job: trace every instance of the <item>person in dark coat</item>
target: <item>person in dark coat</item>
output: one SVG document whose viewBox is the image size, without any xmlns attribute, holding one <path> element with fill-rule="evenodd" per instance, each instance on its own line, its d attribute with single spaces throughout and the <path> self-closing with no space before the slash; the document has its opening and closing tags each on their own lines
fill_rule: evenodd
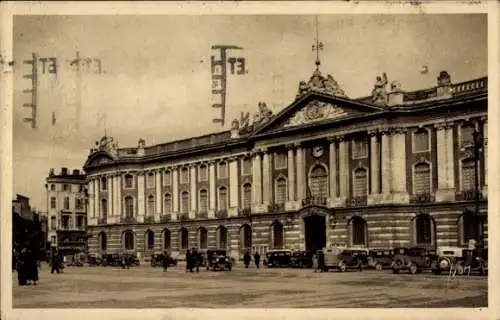
<svg viewBox="0 0 500 320">
<path fill-rule="evenodd" d="M 203 259 L 201 254 L 202 253 L 197 250 L 195 250 L 194 258 L 195 268 L 197 273 L 199 273 L 199 269 Z"/>
<path fill-rule="evenodd" d="M 186 272 L 188 272 L 191 268 L 191 251 L 188 249 L 186 252 L 186 259 L 185 257 L 186 263 Z"/>
<path fill-rule="evenodd" d="M 51 258 L 51 273 L 57 272 L 58 275 L 60 272 L 59 259 L 59 255 L 57 251 L 54 251 Z"/>
<path fill-rule="evenodd" d="M 248 268 L 250 263 L 252 259 L 249 251 L 247 251 L 244 253 L 244 257 L 243 257 L 245 268 Z"/>
<path fill-rule="evenodd" d="M 254 255 L 254 261 L 257 268 L 258 270 L 260 266 L 260 255 L 257 251 Z"/>
<path fill-rule="evenodd" d="M 36 254 L 34 250 L 30 249 L 29 248 L 26 252 L 26 261 L 25 265 L 26 271 L 26 276 L 27 284 L 30 285 L 35 285 L 38 280 L 38 267 Z"/>
<path fill-rule="evenodd" d="M 169 260 L 170 257 L 168 252 L 166 250 L 163 255 L 162 263 L 163 271 L 166 272 L 168 268 L 168 264 Z"/>
<path fill-rule="evenodd" d="M 325 260 L 324 253 L 323 251 L 319 251 L 318 254 L 318 268 L 320 272 L 323 272 L 325 267 Z"/>
<path fill-rule="evenodd" d="M 189 270 L 191 271 L 189 272 L 194 272 L 193 269 L 194 268 L 196 267 L 197 261 L 197 256 L 198 254 L 196 249 L 192 247 L 190 259 L 191 261 Z"/>
<path fill-rule="evenodd" d="M 18 284 L 19 286 L 23 286 L 27 285 L 26 270 L 26 249 L 22 248 L 18 255 L 16 265 L 17 267 L 16 272 L 17 270 Z"/>
</svg>

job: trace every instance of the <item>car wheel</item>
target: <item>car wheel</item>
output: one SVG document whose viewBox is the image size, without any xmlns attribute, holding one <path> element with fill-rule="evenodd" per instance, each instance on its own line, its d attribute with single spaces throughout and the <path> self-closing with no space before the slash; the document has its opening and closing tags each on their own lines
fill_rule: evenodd
<svg viewBox="0 0 500 320">
<path fill-rule="evenodd" d="M 342 272 L 346 272 L 347 267 L 344 262 L 340 262 L 338 266 L 340 271 Z"/>
<path fill-rule="evenodd" d="M 375 266 L 375 269 L 379 271 L 381 271 L 383 268 L 383 266 L 379 263 L 378 262 Z"/>
<path fill-rule="evenodd" d="M 465 271 L 465 269 L 462 263 L 460 263 L 456 265 L 456 274 L 460 276 L 463 276 Z"/>
<path fill-rule="evenodd" d="M 410 268 L 410 273 L 413 275 L 417 273 L 418 269 L 416 264 L 413 261 L 410 265 L 409 270 Z"/>
</svg>

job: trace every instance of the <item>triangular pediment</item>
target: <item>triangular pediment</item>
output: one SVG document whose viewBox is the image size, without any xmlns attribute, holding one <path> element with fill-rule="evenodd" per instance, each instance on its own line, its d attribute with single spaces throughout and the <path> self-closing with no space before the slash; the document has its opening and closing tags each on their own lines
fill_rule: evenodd
<svg viewBox="0 0 500 320">
<path fill-rule="evenodd" d="M 385 109 L 345 98 L 335 97 L 316 93 L 312 93 L 296 101 L 276 115 L 272 120 L 257 130 L 257 135 L 268 131 L 285 130 L 306 126 L 345 119 L 381 111 Z"/>
</svg>

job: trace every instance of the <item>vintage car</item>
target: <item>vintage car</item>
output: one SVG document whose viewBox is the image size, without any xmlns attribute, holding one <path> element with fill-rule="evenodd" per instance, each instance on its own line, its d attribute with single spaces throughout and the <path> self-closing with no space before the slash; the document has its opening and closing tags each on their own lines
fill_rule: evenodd
<svg viewBox="0 0 500 320">
<path fill-rule="evenodd" d="M 324 255 L 324 271 L 327 271 L 331 269 L 336 269 L 342 272 L 344 272 L 350 269 L 356 269 L 362 272 L 363 268 L 363 254 L 360 254 L 358 250 L 353 250 L 342 248 L 336 247 L 332 247 L 334 248 L 329 248 L 322 251 Z M 321 254 L 320 250 L 317 255 Z"/>
<path fill-rule="evenodd" d="M 463 275 L 464 271 L 464 248 L 460 247 L 447 246 L 437 247 L 436 251 L 437 259 L 431 263 L 431 268 L 434 274 L 438 275 L 444 272 L 450 272 L 450 268 L 456 270 L 456 275 Z"/>
<path fill-rule="evenodd" d="M 163 261 L 165 257 L 165 253 L 163 252 L 156 252 L 151 255 L 151 259 L 150 263 L 151 267 L 162 267 L 163 265 Z M 167 255 L 168 267 L 176 266 L 177 264 L 177 260 L 175 260 L 168 252 Z"/>
<path fill-rule="evenodd" d="M 365 266 L 368 266 L 369 262 L 369 250 L 364 248 L 345 248 L 343 251 L 344 256 L 345 255 L 349 255 L 356 256 L 361 260 L 361 262 L 365 268 Z"/>
<path fill-rule="evenodd" d="M 285 249 L 281 250 L 271 250 L 266 253 L 266 266 L 269 267 L 289 267 L 291 262 L 292 256 L 292 251 L 290 250 Z"/>
<path fill-rule="evenodd" d="M 464 262 L 464 273 L 477 272 L 481 275 L 488 275 L 488 248 L 486 245 L 484 248 L 468 249 L 463 250 L 465 264 Z M 468 270 L 468 265 L 471 270 Z"/>
<path fill-rule="evenodd" d="M 131 253 L 114 253 L 110 254 L 103 254 L 102 259 L 102 266 L 106 267 L 107 266 L 122 266 L 122 261 L 124 257 L 125 259 L 125 264 L 128 266 L 139 266 L 140 264 L 139 260 L 138 260 L 137 256 Z"/>
<path fill-rule="evenodd" d="M 296 251 L 292 253 L 292 254 L 289 266 L 293 268 L 312 268 L 313 266 L 313 256 L 314 252 L 310 251 Z"/>
<path fill-rule="evenodd" d="M 415 246 L 408 248 L 398 248 L 394 249 L 394 254 L 393 261 L 391 267 L 394 274 L 398 274 L 403 270 L 408 270 L 411 274 L 415 274 L 424 270 L 430 270 L 433 262 L 437 260 L 436 250 L 434 249 L 422 246 Z"/>
<path fill-rule="evenodd" d="M 87 264 L 90 266 L 97 266 L 102 264 L 102 259 L 99 257 L 93 255 L 89 255 L 88 257 L 87 255 Z"/>
<path fill-rule="evenodd" d="M 368 255 L 367 262 L 367 266 L 370 268 L 374 268 L 377 270 L 382 270 L 382 269 L 391 267 L 391 266 L 393 259 L 393 254 L 394 256 L 393 250 L 389 249 L 370 249 Z"/>
<path fill-rule="evenodd" d="M 231 271 L 232 269 L 232 262 L 231 258 L 227 255 L 227 251 L 225 250 L 207 250 L 206 253 L 206 258 L 207 262 L 206 265 L 206 269 L 208 270 L 212 269 L 214 271 L 218 271 L 218 270 L 222 271 L 226 270 Z"/>
</svg>

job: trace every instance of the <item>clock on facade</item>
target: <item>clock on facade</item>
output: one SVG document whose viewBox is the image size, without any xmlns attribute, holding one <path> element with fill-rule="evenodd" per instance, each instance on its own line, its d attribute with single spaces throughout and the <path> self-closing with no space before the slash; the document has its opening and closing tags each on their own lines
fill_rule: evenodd
<svg viewBox="0 0 500 320">
<path fill-rule="evenodd" d="M 314 147 L 313 147 L 312 151 L 312 155 L 317 158 L 322 156 L 324 152 L 324 150 L 323 146 L 316 146 Z"/>
</svg>

